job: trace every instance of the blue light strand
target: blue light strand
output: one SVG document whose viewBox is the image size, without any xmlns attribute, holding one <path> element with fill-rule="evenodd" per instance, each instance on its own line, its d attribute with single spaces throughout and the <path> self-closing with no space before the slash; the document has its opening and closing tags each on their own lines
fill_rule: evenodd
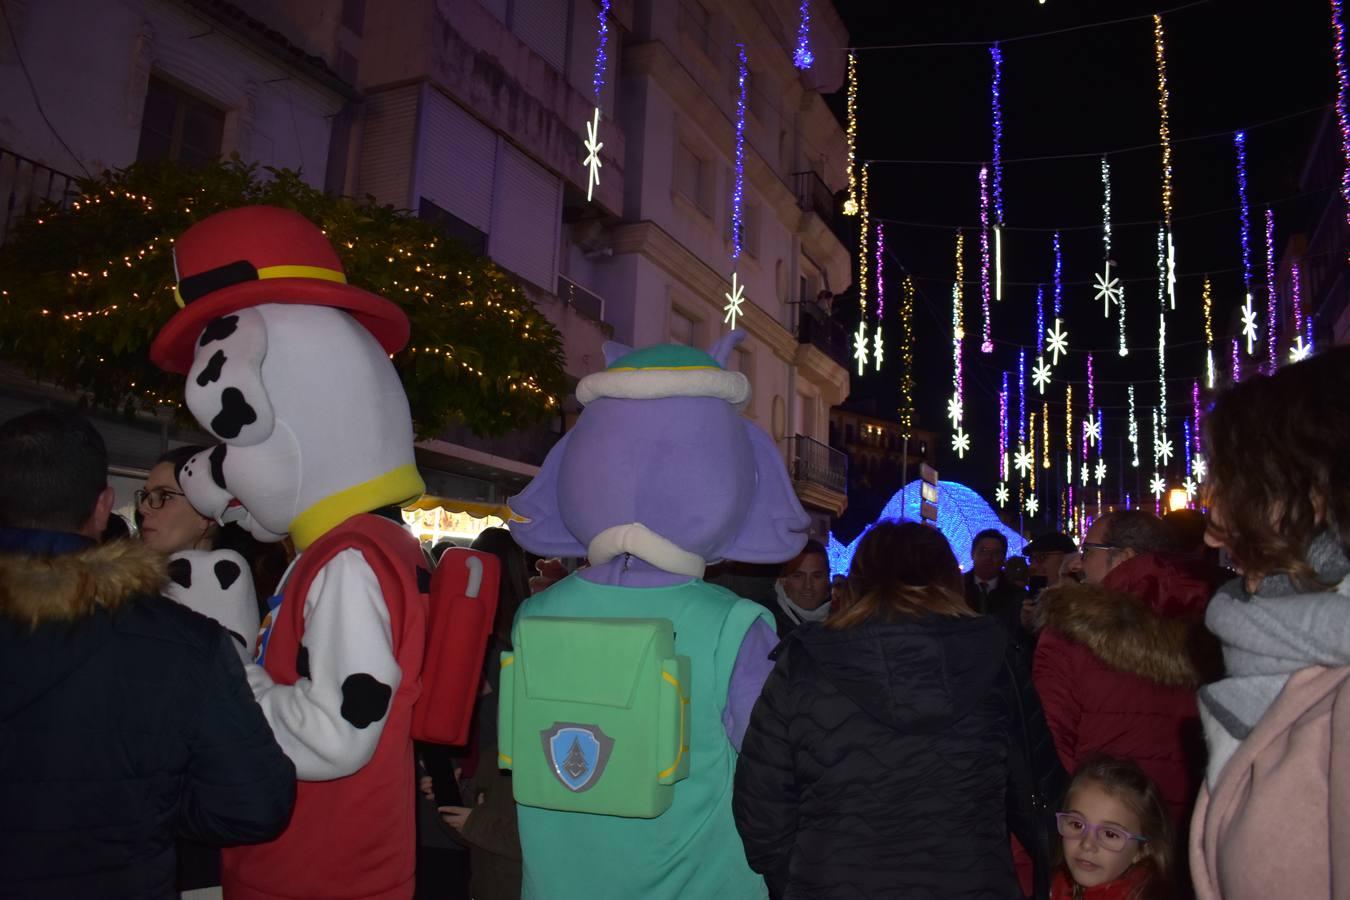
<svg viewBox="0 0 1350 900">
<path fill-rule="evenodd" d="M 732 202 L 732 236 L 733 242 L 732 257 L 733 261 L 738 260 L 742 250 L 744 222 L 743 218 L 745 144 L 745 135 L 748 62 L 744 43 L 738 43 L 738 88 L 736 125 L 735 172 Z"/>
<path fill-rule="evenodd" d="M 1024 447 L 1026 443 L 1027 429 L 1026 395 L 1025 358 L 1025 349 L 1019 347 L 1018 360 L 1019 414 L 1019 426 L 1018 430 L 1019 446 Z"/>
<path fill-rule="evenodd" d="M 993 142 L 992 155 L 992 191 L 996 225 L 1004 225 L 1004 210 L 1002 185 L 1003 175 L 1003 167 L 1001 153 L 1003 126 L 1001 103 L 1001 88 L 1002 54 L 1001 49 L 996 42 L 989 48 L 993 64 L 993 71 L 991 97 Z"/>
<path fill-rule="evenodd" d="M 1185 444 L 1185 470 L 1187 478 L 1192 477 L 1192 428 L 1190 418 L 1183 420 Z"/>
<path fill-rule="evenodd" d="M 608 18 L 612 0 L 600 0 L 600 6 L 597 17 L 598 41 L 592 80 L 593 90 L 596 105 L 600 106 L 600 97 L 604 84 L 607 62 Z"/>
<path fill-rule="evenodd" d="M 809 0 L 801 0 L 799 7 L 799 24 L 793 58 L 794 66 L 801 70 L 806 70 L 814 64 L 814 55 L 810 47 L 810 17 Z"/>
<path fill-rule="evenodd" d="M 1334 37 L 1334 53 L 1338 84 L 1336 100 L 1336 108 L 1341 137 L 1342 156 L 1341 191 L 1346 207 L 1347 222 L 1350 222 L 1350 116 L 1347 111 L 1347 106 L 1350 101 L 1350 71 L 1347 67 L 1342 5 L 1341 0 L 1331 0 L 1331 14 Z"/>
<path fill-rule="evenodd" d="M 1036 298 L 1036 333 L 1035 345 L 1037 354 L 1040 355 L 1043 351 L 1043 347 L 1045 338 L 1044 315 L 1044 294 L 1043 285 L 1038 284 Z"/>
<path fill-rule="evenodd" d="M 991 336 L 990 306 L 991 292 L 990 271 L 989 208 L 988 172 L 986 167 L 982 167 L 979 171 L 981 217 L 981 290 L 983 317 L 981 352 L 992 353 L 994 348 Z"/>
<path fill-rule="evenodd" d="M 1273 210 L 1268 206 L 1265 213 L 1266 278 L 1267 284 L 1267 335 L 1268 357 L 1268 374 L 1274 374 L 1278 366 L 1278 350 L 1277 317 L 1278 299 L 1276 289 L 1276 270 Z"/>
<path fill-rule="evenodd" d="M 1246 132 L 1238 130 L 1234 135 L 1241 232 L 1242 266 L 1245 290 L 1250 294 L 1252 278 L 1252 265 L 1249 239 L 1250 227 L 1250 209 L 1249 205 L 1246 154 Z"/>
<path fill-rule="evenodd" d="M 1055 232 L 1053 238 L 1054 259 L 1053 304 L 1055 318 L 1062 318 L 1062 298 L 1063 294 L 1062 273 L 1062 257 L 1059 232 Z"/>
</svg>

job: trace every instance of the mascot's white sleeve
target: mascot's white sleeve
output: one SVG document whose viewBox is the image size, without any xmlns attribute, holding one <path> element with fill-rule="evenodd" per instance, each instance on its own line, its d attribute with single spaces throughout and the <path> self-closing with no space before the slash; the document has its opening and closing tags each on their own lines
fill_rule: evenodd
<svg viewBox="0 0 1350 900">
<path fill-rule="evenodd" d="M 276 685 L 262 666 L 248 665 L 248 680 L 280 746 L 294 763 L 299 780 L 314 781 L 335 779 L 358 772 L 374 754 L 402 675 L 394 654 L 390 618 L 376 575 L 358 550 L 343 550 L 316 574 L 304 602 L 304 635 L 296 663 L 302 677 L 293 685 Z M 268 653 L 282 650 L 271 645 Z"/>
</svg>

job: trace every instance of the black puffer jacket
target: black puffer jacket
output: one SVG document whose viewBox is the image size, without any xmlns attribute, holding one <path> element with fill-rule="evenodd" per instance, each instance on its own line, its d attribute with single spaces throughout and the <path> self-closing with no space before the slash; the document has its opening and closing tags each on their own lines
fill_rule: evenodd
<svg viewBox="0 0 1350 900">
<path fill-rule="evenodd" d="M 42 542 L 47 532 L 29 532 L 28 555 L 16 555 L 15 529 L 0 529 L 0 582 L 0 898 L 176 898 L 174 840 L 177 835 L 219 845 L 263 841 L 276 836 L 288 822 L 295 792 L 295 768 L 282 752 L 249 689 L 234 641 L 216 622 L 155 594 L 166 578 L 163 559 L 128 541 L 81 548 L 78 537 Z"/>
<path fill-rule="evenodd" d="M 1013 875 L 1006 823 L 1008 729 L 1006 698 L 999 685 L 1004 669 L 1006 635 L 995 619 L 928 616 L 894 623 L 872 622 L 837 632 L 814 624 L 800 627 L 784 645 L 756 706 L 743 745 L 735 780 L 734 813 L 752 868 L 764 874 L 776 898 L 1006 899 L 1019 896 Z"/>
</svg>

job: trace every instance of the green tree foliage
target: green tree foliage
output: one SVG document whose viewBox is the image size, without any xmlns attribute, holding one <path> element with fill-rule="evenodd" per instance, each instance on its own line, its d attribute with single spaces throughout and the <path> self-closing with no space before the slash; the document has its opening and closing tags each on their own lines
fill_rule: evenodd
<svg viewBox="0 0 1350 900">
<path fill-rule="evenodd" d="M 264 169 L 234 160 L 194 169 L 162 164 L 133 167 L 81 183 L 81 194 L 64 207 L 46 206 L 16 226 L 0 250 L 0 355 L 36 378 L 77 391 L 97 405 L 129 410 L 176 404 L 182 414 L 182 377 L 161 372 L 149 362 L 148 349 L 155 334 L 175 311 L 172 241 L 196 221 L 225 209 L 254 203 L 293 208 L 321 226 L 338 251 L 350 283 L 395 301 L 407 312 L 412 325 L 410 346 L 393 359 L 408 394 L 418 437 L 432 437 L 452 422 L 462 422 L 481 434 L 495 434 L 538 421 L 554 411 L 566 387 L 560 336 L 506 272 L 441 235 L 433 225 L 387 206 L 329 196 L 305 183 L 294 170 Z"/>
</svg>

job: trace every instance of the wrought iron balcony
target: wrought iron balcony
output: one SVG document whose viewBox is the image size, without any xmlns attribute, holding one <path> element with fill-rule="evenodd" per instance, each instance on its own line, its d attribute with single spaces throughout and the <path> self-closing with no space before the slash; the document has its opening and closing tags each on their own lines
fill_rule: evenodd
<svg viewBox="0 0 1350 900">
<path fill-rule="evenodd" d="M 76 178 L 0 147 L 0 243 L 15 223 L 44 202 L 51 201 L 63 205 L 79 193 Z"/>
<path fill-rule="evenodd" d="M 804 210 L 813 212 L 821 218 L 827 226 L 832 226 L 835 214 L 835 201 L 834 194 L 819 175 L 813 171 L 804 171 L 792 174 L 793 185 L 799 207 Z"/>
<path fill-rule="evenodd" d="M 848 473 L 848 459 L 846 454 L 811 438 L 800 435 L 789 437 L 789 460 L 790 470 L 794 481 L 811 483 L 842 494 L 847 492 Z"/>
</svg>

